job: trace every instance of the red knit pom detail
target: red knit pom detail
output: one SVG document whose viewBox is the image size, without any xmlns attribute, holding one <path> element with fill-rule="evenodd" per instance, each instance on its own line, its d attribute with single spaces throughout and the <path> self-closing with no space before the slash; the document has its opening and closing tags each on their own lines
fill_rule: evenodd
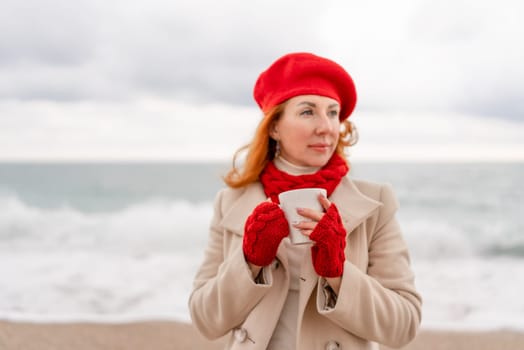
<svg viewBox="0 0 524 350">
<path fill-rule="evenodd" d="M 335 153 L 323 168 L 313 174 L 300 175 L 296 176 L 288 174 L 276 168 L 273 162 L 269 162 L 263 171 L 260 176 L 260 180 L 263 185 L 265 193 L 274 203 L 279 203 L 278 195 L 282 192 L 290 190 L 306 188 L 322 188 L 326 189 L 328 198 L 349 170 L 348 165 L 342 157 Z"/>
<path fill-rule="evenodd" d="M 270 264 L 276 256 L 278 247 L 283 238 L 289 234 L 289 227 L 283 211 L 277 204 L 270 202 L 263 202 L 256 207 L 248 218 L 245 224 L 243 243 L 243 250 L 246 260 L 257 266 L 265 266 Z"/>
<path fill-rule="evenodd" d="M 346 246 L 346 232 L 340 217 L 337 207 L 332 203 L 311 234 L 310 239 L 315 241 L 315 245 L 311 248 L 313 264 L 316 272 L 319 276 L 328 277 L 337 277 L 342 276 L 345 257 L 344 250 Z"/>
</svg>

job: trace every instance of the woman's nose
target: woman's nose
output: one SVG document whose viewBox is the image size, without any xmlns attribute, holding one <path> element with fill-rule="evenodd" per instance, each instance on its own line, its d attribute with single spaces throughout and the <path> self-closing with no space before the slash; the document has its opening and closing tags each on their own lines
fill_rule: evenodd
<svg viewBox="0 0 524 350">
<path fill-rule="evenodd" d="M 330 131 L 332 126 L 328 115 L 324 114 L 319 114 L 319 116 L 317 119 L 317 124 L 315 130 L 318 133 L 325 133 Z"/>
</svg>

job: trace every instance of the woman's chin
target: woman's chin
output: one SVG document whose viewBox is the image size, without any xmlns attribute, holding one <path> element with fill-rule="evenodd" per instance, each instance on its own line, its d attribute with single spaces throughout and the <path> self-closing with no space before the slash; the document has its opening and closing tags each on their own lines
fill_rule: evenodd
<svg viewBox="0 0 524 350">
<path fill-rule="evenodd" d="M 313 157 L 308 157 L 308 158 L 305 163 L 308 165 L 306 166 L 315 167 L 322 167 L 328 163 L 331 158 L 332 154 L 333 153 L 329 154 L 320 154 Z"/>
</svg>

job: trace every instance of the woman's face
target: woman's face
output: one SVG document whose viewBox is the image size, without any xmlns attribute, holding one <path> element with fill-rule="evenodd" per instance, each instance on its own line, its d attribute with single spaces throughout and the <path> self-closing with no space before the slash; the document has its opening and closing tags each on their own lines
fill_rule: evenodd
<svg viewBox="0 0 524 350">
<path fill-rule="evenodd" d="M 339 139 L 340 123 L 339 117 L 340 109 L 339 103 L 332 98 L 315 95 L 302 95 L 291 98 L 287 101 L 282 115 L 274 124 L 270 130 L 270 136 L 279 142 L 281 156 L 295 165 L 302 166 L 322 167 L 328 162 L 336 148 Z"/>
</svg>

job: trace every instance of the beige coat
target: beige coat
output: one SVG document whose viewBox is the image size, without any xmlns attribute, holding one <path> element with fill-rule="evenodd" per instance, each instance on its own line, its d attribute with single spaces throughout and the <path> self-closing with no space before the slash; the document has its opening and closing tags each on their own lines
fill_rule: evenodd
<svg viewBox="0 0 524 350">
<path fill-rule="evenodd" d="M 348 233 L 348 241 L 341 286 L 336 305 L 332 308 L 327 307 L 322 287 L 325 281 L 316 274 L 311 262 L 310 249 L 305 256 L 301 267 L 297 337 L 297 349 L 375 349 L 376 342 L 393 347 L 400 347 L 414 338 L 421 319 L 421 299 L 414 286 L 414 276 L 410 267 L 408 251 L 395 215 L 399 204 L 389 186 L 354 180 L 345 177 L 329 199 L 336 204 Z M 265 349 L 276 325 L 289 287 L 289 271 L 285 244 L 281 244 L 274 262 L 262 270 L 267 284 L 255 284 L 243 254 L 242 247 L 244 223 L 254 207 L 267 199 L 259 182 L 242 189 L 224 189 L 217 195 L 205 258 L 195 278 L 189 305 L 193 322 L 203 335 L 210 339 L 218 338 L 230 332 L 227 349 Z"/>
</svg>

